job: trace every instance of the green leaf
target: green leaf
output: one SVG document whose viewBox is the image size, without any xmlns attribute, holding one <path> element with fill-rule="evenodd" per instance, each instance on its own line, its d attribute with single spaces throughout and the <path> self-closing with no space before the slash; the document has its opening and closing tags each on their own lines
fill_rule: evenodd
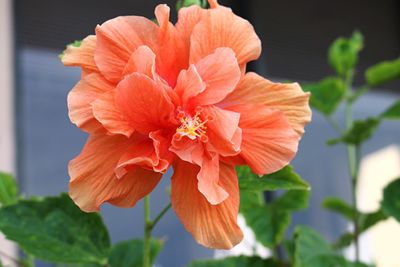
<svg viewBox="0 0 400 267">
<path fill-rule="evenodd" d="M 351 205 L 341 199 L 334 197 L 328 197 L 323 201 L 322 206 L 324 208 L 328 210 L 339 214 L 349 220 L 353 220 L 355 212 L 356 212 Z"/>
<path fill-rule="evenodd" d="M 265 203 L 262 194 L 253 192 L 245 191 L 241 191 L 241 202 L 240 211 L 244 217 L 248 226 L 254 231 L 257 240 L 265 246 L 271 248 L 273 248 L 283 240 L 286 230 L 290 224 L 291 220 L 291 212 L 301 209 L 306 207 L 308 203 L 309 191 L 301 190 L 293 190 L 287 192 L 270 203 Z"/>
<path fill-rule="evenodd" d="M 11 206 L 7 206 L 0 209 L 0 229 L 6 236 L 10 240 L 17 242 L 22 249 L 28 253 L 40 259 L 52 262 L 65 263 L 96 263 L 104 265 L 107 261 L 110 245 L 108 233 L 99 214 L 95 213 L 86 213 L 81 211 L 65 193 L 57 197 L 50 197 L 39 199 L 21 200 L 16 204 Z"/>
<path fill-rule="evenodd" d="M 309 203 L 310 191 L 304 190 L 290 190 L 272 202 L 272 205 L 276 207 L 276 209 L 283 209 L 291 212 L 296 211 L 307 208 Z"/>
<path fill-rule="evenodd" d="M 388 217 L 383 210 L 381 210 L 381 209 L 377 211 L 372 213 L 361 213 L 359 216 L 359 228 L 360 233 L 366 231 L 377 223 L 387 219 Z"/>
<path fill-rule="evenodd" d="M 378 86 L 384 83 L 400 78 L 400 58 L 395 60 L 385 61 L 377 64 L 367 69 L 365 73 L 365 77 L 367 82 L 370 86 Z"/>
<path fill-rule="evenodd" d="M 224 259 L 216 260 L 209 260 L 195 261 L 189 265 L 187 266 L 190 267 L 277 267 L 281 266 L 277 264 L 274 260 L 270 259 L 263 259 L 255 256 L 251 257 L 247 256 L 239 256 L 235 257 L 229 257 Z"/>
<path fill-rule="evenodd" d="M 306 91 L 311 92 L 310 105 L 317 110 L 324 114 L 328 116 L 335 112 L 337 108 L 343 99 L 346 93 L 346 88 L 345 84 L 342 79 L 334 77 L 328 77 L 316 83 L 302 85 L 303 90 Z"/>
<path fill-rule="evenodd" d="M 366 231 L 379 222 L 387 219 L 388 218 L 386 214 L 381 210 L 371 213 L 359 213 L 358 216 L 359 228 L 359 232 L 360 234 Z M 333 245 L 333 247 L 337 249 L 341 249 L 343 248 L 351 245 L 354 239 L 354 234 L 352 233 L 347 232 L 343 234 L 338 238 L 338 239 Z"/>
<path fill-rule="evenodd" d="M 395 180 L 395 181 L 391 182 L 388 186 L 385 187 L 383 194 L 383 199 L 381 203 L 381 206 L 383 210 L 388 216 L 392 216 L 393 217 L 400 222 L 400 177 Z"/>
<path fill-rule="evenodd" d="M 11 205 L 16 203 L 17 201 L 17 192 L 18 190 L 16 182 L 12 175 L 5 173 L 0 172 L 0 206 L 5 205 Z"/>
<path fill-rule="evenodd" d="M 341 249 L 347 247 L 351 245 L 354 239 L 354 234 L 349 232 L 347 232 L 343 234 L 334 242 L 333 247 L 336 249 Z"/>
<path fill-rule="evenodd" d="M 342 142 L 344 143 L 358 145 L 367 140 L 371 137 L 379 125 L 381 121 L 379 118 L 369 118 L 365 120 L 359 120 L 354 122 L 353 127 L 349 130 L 342 136 L 338 138 L 334 139 L 328 140 L 328 145 L 333 145 Z"/>
<path fill-rule="evenodd" d="M 134 240 L 124 241 L 117 244 L 112 248 L 109 259 L 109 263 L 110 267 L 141 267 L 143 263 L 143 239 L 136 239 Z M 152 239 L 151 242 L 150 263 L 153 264 L 158 254 L 162 249 L 164 244 L 163 240 L 156 239 Z"/>
<path fill-rule="evenodd" d="M 206 0 L 178 0 L 176 4 L 176 9 L 178 12 L 181 8 L 188 7 L 193 5 L 197 5 L 203 8 L 206 8 L 207 6 L 208 5 Z"/>
<path fill-rule="evenodd" d="M 386 119 L 400 119 L 400 101 L 398 101 L 391 106 L 384 112 L 380 115 L 381 118 Z"/>
<path fill-rule="evenodd" d="M 328 53 L 328 60 L 330 64 L 335 70 L 339 75 L 347 77 L 352 70 L 358 62 L 358 53 L 362 50 L 363 46 L 363 36 L 358 32 L 354 32 L 350 38 L 339 37 L 341 38 L 336 39 L 330 47 Z"/>
<path fill-rule="evenodd" d="M 258 191 L 262 191 L 289 190 L 296 189 L 305 190 L 309 190 L 310 188 L 309 184 L 300 178 L 302 177 L 295 173 L 292 166 L 287 166 L 280 170 L 274 173 L 260 177 L 252 172 L 250 168 L 246 166 L 241 166 L 236 169 L 238 174 L 239 180 L 239 186 L 241 190 Z"/>
<path fill-rule="evenodd" d="M 295 244 L 294 240 L 284 240 L 283 243 L 283 247 L 288 258 L 290 263 L 292 263 L 294 262 Z"/>
<path fill-rule="evenodd" d="M 337 254 L 330 246 L 326 240 L 318 233 L 310 228 L 303 226 L 298 226 L 295 230 L 295 253 L 294 258 L 295 262 L 294 267 L 331 267 L 344 266 L 345 260 Z"/>
</svg>

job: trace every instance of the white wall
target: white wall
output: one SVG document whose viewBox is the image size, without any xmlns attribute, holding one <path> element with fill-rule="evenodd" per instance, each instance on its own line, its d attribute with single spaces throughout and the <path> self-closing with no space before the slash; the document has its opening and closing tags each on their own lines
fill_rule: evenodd
<svg viewBox="0 0 400 267">
<path fill-rule="evenodd" d="M 6 172 L 15 173 L 15 144 L 14 121 L 14 107 L 13 95 L 14 91 L 13 80 L 13 49 L 12 4 L 12 0 L 0 0 L 0 170 Z M 0 235 L 0 250 L 1 254 L 7 254 L 13 257 L 16 253 L 15 248 Z M 2 260 L 4 264 L 10 264 L 9 260 L 3 257 Z"/>
</svg>

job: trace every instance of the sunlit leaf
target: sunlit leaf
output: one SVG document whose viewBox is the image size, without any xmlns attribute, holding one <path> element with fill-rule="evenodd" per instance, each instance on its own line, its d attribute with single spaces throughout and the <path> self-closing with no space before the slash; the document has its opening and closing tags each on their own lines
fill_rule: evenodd
<svg viewBox="0 0 400 267">
<path fill-rule="evenodd" d="M 280 170 L 272 174 L 266 175 L 260 177 L 252 172 L 250 168 L 245 166 L 241 166 L 237 168 L 239 180 L 239 186 L 241 190 L 260 191 L 290 190 L 293 189 L 309 190 L 310 188 L 309 184 L 303 180 L 299 175 L 295 173 L 292 166 L 287 166 Z"/>
<path fill-rule="evenodd" d="M 385 187 L 383 194 L 383 199 L 381 205 L 383 210 L 388 216 L 392 216 L 393 217 L 400 222 L 400 177 L 395 180 L 395 181 L 391 182 L 388 186 Z"/>
<path fill-rule="evenodd" d="M 6 235 L 7 239 L 17 242 L 22 249 L 37 258 L 52 262 L 65 263 L 96 263 L 104 265 L 107 261 L 110 245 L 108 233 L 99 214 L 95 213 L 86 213 L 81 211 L 65 193 L 57 197 L 48 197 L 39 199 L 21 200 L 16 204 L 11 206 L 7 206 L 0 209 L 0 230 Z"/>
<path fill-rule="evenodd" d="M 112 247 L 109 259 L 109 263 L 110 267 L 139 267 L 143 265 L 143 239 L 136 239 L 134 240 L 124 241 L 117 244 Z M 164 244 L 164 241 L 156 239 L 151 239 L 150 261 L 152 265 L 158 254 L 162 249 Z"/>
<path fill-rule="evenodd" d="M 328 59 L 330 64 L 336 71 L 340 75 L 345 76 L 349 75 L 349 72 L 354 68 L 358 61 L 358 53 L 362 50 L 363 46 L 363 36 L 358 32 L 354 32 L 352 36 L 348 38 L 341 37 L 335 40 L 329 49 L 328 54 Z"/>
<path fill-rule="evenodd" d="M 400 58 L 395 60 L 385 61 L 377 64 L 367 69 L 365 73 L 365 76 L 368 84 L 372 86 L 378 86 L 384 83 L 400 78 Z"/>
<path fill-rule="evenodd" d="M 17 202 L 17 192 L 18 190 L 16 182 L 12 175 L 5 173 L 0 172 L 0 206 L 5 205 L 9 205 L 13 204 Z"/>
<path fill-rule="evenodd" d="M 355 121 L 353 127 L 349 130 L 342 136 L 338 138 L 329 140 L 327 144 L 331 145 L 343 142 L 344 143 L 357 145 L 369 139 L 373 134 L 379 125 L 381 121 L 379 118 L 367 118 L 369 119 Z"/>
<path fill-rule="evenodd" d="M 337 108 L 342 101 L 345 95 L 346 91 L 346 87 L 342 79 L 334 77 L 328 77 L 316 83 L 302 84 L 303 91 L 311 92 L 310 105 L 317 110 L 326 115 L 330 115 L 335 112 Z"/>
</svg>

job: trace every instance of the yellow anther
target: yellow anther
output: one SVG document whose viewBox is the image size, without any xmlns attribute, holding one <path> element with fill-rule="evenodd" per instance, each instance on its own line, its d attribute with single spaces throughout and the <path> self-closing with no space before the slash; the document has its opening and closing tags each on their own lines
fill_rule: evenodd
<svg viewBox="0 0 400 267">
<path fill-rule="evenodd" d="M 204 125 L 206 124 L 208 120 L 203 121 L 200 117 L 200 112 L 198 109 L 193 118 L 191 115 L 184 115 L 183 117 L 181 113 L 178 114 L 178 119 L 180 120 L 181 124 L 181 125 L 176 131 L 181 137 L 185 136 L 192 140 L 194 140 L 199 137 L 201 137 L 200 140 L 204 141 L 209 139 L 204 137 L 205 136 L 207 127 Z"/>
</svg>

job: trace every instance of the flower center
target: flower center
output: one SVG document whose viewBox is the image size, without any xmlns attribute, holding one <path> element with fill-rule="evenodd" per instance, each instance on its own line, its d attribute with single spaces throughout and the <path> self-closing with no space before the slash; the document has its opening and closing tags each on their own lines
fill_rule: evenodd
<svg viewBox="0 0 400 267">
<path fill-rule="evenodd" d="M 207 138 L 206 131 L 207 127 L 205 125 L 208 121 L 208 119 L 207 119 L 203 121 L 200 116 L 201 112 L 201 111 L 198 107 L 194 116 L 191 116 L 180 110 L 177 116 L 177 117 L 181 123 L 181 126 L 176 129 L 175 139 L 179 140 L 183 137 L 185 136 L 192 140 L 199 138 L 201 141 L 206 142 L 208 141 L 208 136 Z"/>
</svg>

